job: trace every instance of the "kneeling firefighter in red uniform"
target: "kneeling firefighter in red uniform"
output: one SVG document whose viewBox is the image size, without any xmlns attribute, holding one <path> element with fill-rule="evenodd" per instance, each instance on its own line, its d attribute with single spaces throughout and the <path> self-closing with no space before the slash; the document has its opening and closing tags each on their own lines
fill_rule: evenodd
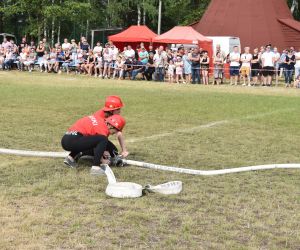
<svg viewBox="0 0 300 250">
<path fill-rule="evenodd" d="M 96 117 L 100 117 L 104 119 L 116 114 L 120 114 L 121 112 L 121 108 L 125 107 L 120 97 L 118 96 L 108 96 L 105 101 L 105 104 L 103 108 L 94 113 L 95 118 Z M 129 153 L 127 150 L 124 137 L 121 131 L 116 132 L 116 136 L 119 142 L 121 149 L 121 154 L 123 157 L 127 157 Z"/>
<path fill-rule="evenodd" d="M 94 160 L 92 170 L 96 168 L 98 169 L 101 163 L 107 164 L 108 160 L 106 159 L 107 155 L 105 153 L 107 150 L 110 156 L 114 156 L 117 152 L 117 148 L 108 140 L 108 136 L 115 134 L 121 131 L 124 127 L 126 123 L 124 118 L 117 114 L 104 119 L 98 116 L 93 115 L 84 117 L 75 122 L 68 130 L 63 137 L 61 143 L 63 148 L 67 151 L 71 151 L 64 161 L 65 164 L 71 167 L 76 167 L 76 163 L 77 159 L 83 155 L 94 155 Z"/>
</svg>

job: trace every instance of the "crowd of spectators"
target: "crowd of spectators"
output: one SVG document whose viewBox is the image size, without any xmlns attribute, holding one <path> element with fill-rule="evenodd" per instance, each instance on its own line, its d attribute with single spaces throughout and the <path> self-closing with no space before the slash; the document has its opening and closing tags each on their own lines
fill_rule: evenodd
<svg viewBox="0 0 300 250">
<path fill-rule="evenodd" d="M 252 54 L 248 46 L 241 53 L 239 47 L 234 47 L 232 52 L 226 55 L 218 44 L 212 56 L 208 52 L 198 47 L 185 48 L 184 46 L 165 48 L 161 46 L 155 48 L 151 45 L 146 48 L 142 42 L 135 50 L 129 45 L 120 50 L 112 43 L 107 43 L 103 46 L 99 41 L 92 49 L 84 36 L 78 43 L 73 39 L 69 42 L 66 38 L 62 44 L 56 43 L 52 48 L 45 38 L 37 44 L 33 41 L 27 43 L 25 36 L 19 45 L 15 44 L 13 40 L 4 40 L 0 47 L 0 67 L 4 70 L 17 69 L 21 71 L 28 71 L 39 70 L 46 73 L 59 73 L 64 72 L 68 74 L 73 71 L 77 74 L 82 74 L 102 78 L 123 79 L 127 78 L 134 80 L 138 77 L 142 80 L 189 84 L 201 84 L 208 85 L 209 83 L 218 85 L 225 83 L 225 69 L 228 64 L 231 85 L 256 86 L 256 85 L 269 86 L 273 83 L 278 84 L 278 78 L 284 76 L 286 87 L 300 87 L 300 51 L 296 52 L 293 47 L 283 50 L 281 54 L 277 49 L 269 44 L 260 48 L 255 48 Z"/>
</svg>

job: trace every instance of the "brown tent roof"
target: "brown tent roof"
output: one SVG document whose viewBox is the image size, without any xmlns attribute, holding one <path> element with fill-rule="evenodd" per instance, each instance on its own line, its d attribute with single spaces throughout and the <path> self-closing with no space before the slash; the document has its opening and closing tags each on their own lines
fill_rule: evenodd
<svg viewBox="0 0 300 250">
<path fill-rule="evenodd" d="M 294 20 L 285 0 L 211 0 L 211 3 L 200 21 L 190 25 L 204 36 L 236 36 L 241 38 L 241 47 L 248 46 L 252 48 L 261 46 L 270 43 L 274 46 L 276 46 L 281 50 L 288 47 L 293 46 L 300 49 L 300 23 Z"/>
</svg>

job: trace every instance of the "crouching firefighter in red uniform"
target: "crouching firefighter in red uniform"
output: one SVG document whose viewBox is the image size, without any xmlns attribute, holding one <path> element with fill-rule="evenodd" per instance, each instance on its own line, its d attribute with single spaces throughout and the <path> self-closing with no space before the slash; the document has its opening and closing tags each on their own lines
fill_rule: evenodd
<svg viewBox="0 0 300 250">
<path fill-rule="evenodd" d="M 116 114 L 104 119 L 99 116 L 92 115 L 84 117 L 75 122 L 68 130 L 63 137 L 61 142 L 63 149 L 67 151 L 71 151 L 69 155 L 65 158 L 64 163 L 70 167 L 77 167 L 77 161 L 81 156 L 86 155 L 93 155 L 94 159 L 93 166 L 91 170 L 91 173 L 97 174 L 98 169 L 101 173 L 100 164 L 108 164 L 109 162 L 108 156 L 116 156 L 118 151 L 113 143 L 108 140 L 108 136 L 115 134 L 122 130 L 126 124 L 125 120 L 121 115 Z"/>
</svg>

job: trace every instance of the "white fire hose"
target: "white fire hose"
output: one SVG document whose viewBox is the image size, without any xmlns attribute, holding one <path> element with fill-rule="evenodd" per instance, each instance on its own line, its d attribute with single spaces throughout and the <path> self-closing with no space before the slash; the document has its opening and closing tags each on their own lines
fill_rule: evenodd
<svg viewBox="0 0 300 250">
<path fill-rule="evenodd" d="M 142 196 L 143 192 L 144 191 L 161 193 L 162 194 L 177 194 L 181 192 L 182 188 L 182 181 L 174 181 L 154 186 L 148 184 L 144 188 L 140 185 L 135 183 L 129 182 L 117 182 L 115 177 L 112 171 L 108 165 L 101 165 L 101 167 L 106 176 L 108 180 L 108 184 L 106 188 L 106 194 L 112 197 L 121 198 L 134 198 Z M 236 168 L 227 169 L 211 170 L 201 170 L 182 168 L 155 164 L 131 160 L 123 159 L 123 164 L 133 165 L 139 167 L 151 169 L 168 171 L 196 175 L 218 175 L 232 173 L 251 171 L 261 170 L 276 169 L 300 169 L 300 164 L 275 164 L 252 166 Z M 43 157 L 58 158 L 63 158 L 67 156 L 69 152 L 54 152 L 34 151 L 30 151 L 10 149 L 6 149 L 0 148 L 0 154 L 7 154 L 23 156 Z"/>
<path fill-rule="evenodd" d="M 271 164 L 265 165 L 251 166 L 235 168 L 228 169 L 210 170 L 200 170 L 167 166 L 149 163 L 131 160 L 123 159 L 123 162 L 126 164 L 144 168 L 159 170 L 176 172 L 181 173 L 196 175 L 206 175 L 204 176 L 213 175 L 219 175 L 224 174 L 241 172 L 262 170 L 277 169 L 300 169 L 300 164 L 293 163 L 287 164 Z M 0 154 L 6 154 L 24 156 L 42 157 L 59 158 L 63 158 L 67 156 L 69 152 L 56 152 L 34 151 L 8 149 L 0 148 Z"/>
</svg>

